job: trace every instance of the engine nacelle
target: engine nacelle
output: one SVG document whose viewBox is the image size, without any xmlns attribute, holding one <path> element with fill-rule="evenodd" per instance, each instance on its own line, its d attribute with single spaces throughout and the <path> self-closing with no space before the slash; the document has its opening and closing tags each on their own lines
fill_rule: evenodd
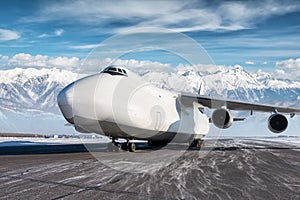
<svg viewBox="0 0 300 200">
<path fill-rule="evenodd" d="M 232 124 L 233 122 L 233 118 L 229 110 L 222 108 L 215 110 L 212 114 L 212 123 L 217 127 L 221 129 L 225 129 L 229 128 Z"/>
<path fill-rule="evenodd" d="M 278 113 L 274 114 L 273 114 L 269 117 L 268 122 L 268 126 L 269 130 L 273 132 L 274 133 L 280 133 L 286 130 L 288 126 L 288 121 L 287 119 L 284 115 L 280 114 L 276 114 Z"/>
</svg>

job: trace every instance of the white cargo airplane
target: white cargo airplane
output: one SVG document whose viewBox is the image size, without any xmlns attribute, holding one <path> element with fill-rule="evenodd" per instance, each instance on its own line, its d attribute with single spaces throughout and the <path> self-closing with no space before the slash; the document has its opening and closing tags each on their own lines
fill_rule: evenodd
<svg viewBox="0 0 300 200">
<path fill-rule="evenodd" d="M 271 112 L 268 122 L 269 130 L 275 133 L 280 133 L 287 129 L 288 123 L 287 118 L 281 113 L 288 114 L 292 117 L 296 114 L 300 114 L 300 109 L 248 103 L 199 95 L 181 94 L 158 88 L 148 83 L 143 82 L 140 76 L 120 66 L 109 66 L 99 73 L 83 78 L 72 83 L 63 89 L 59 94 L 57 98 L 58 104 L 61 111 L 66 120 L 74 126 L 77 131 L 84 133 L 96 133 L 110 137 L 112 141 L 109 145 L 109 149 L 115 146 L 120 147 L 121 145 L 115 139 L 122 138 L 128 141 L 121 146 L 129 151 L 135 151 L 136 146 L 133 140 L 147 140 L 149 145 L 154 145 L 172 142 L 189 142 L 190 145 L 197 146 L 201 146 L 203 137 L 210 131 L 210 122 L 220 129 L 225 129 L 230 127 L 234 121 L 245 120 L 240 118 L 234 118 L 229 110 L 249 110 L 252 115 L 252 111 Z M 211 117 L 209 117 L 203 112 L 204 108 L 214 109 Z"/>
</svg>

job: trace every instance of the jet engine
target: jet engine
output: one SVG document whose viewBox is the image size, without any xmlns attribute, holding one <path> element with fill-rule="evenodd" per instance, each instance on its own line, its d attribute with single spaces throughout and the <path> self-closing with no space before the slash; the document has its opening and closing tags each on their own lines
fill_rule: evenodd
<svg viewBox="0 0 300 200">
<path fill-rule="evenodd" d="M 273 114 L 269 117 L 268 122 L 268 126 L 269 130 L 273 132 L 274 133 L 280 133 L 286 130 L 286 129 L 288 125 L 288 121 L 287 119 L 284 115 L 276 113 L 274 114 Z"/>
<path fill-rule="evenodd" d="M 232 124 L 233 122 L 233 118 L 229 110 L 222 108 L 218 109 L 216 109 L 212 114 L 212 123 L 217 127 L 221 129 L 225 129 L 229 128 Z"/>
</svg>

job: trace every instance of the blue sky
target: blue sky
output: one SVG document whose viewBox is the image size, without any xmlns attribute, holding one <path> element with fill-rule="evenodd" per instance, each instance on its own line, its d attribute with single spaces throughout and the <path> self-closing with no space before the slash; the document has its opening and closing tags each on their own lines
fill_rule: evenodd
<svg viewBox="0 0 300 200">
<path fill-rule="evenodd" d="M 91 50 L 104 40 L 115 34 L 134 28 L 153 27 L 166 28 L 176 32 L 184 33 L 198 42 L 204 47 L 217 65 L 230 65 L 239 64 L 251 71 L 261 68 L 267 70 L 273 70 L 276 62 L 292 59 L 292 63 L 300 64 L 295 60 L 300 57 L 300 1 L 278 1 L 274 0 L 248 1 L 135 1 L 98 1 L 94 0 L 80 1 L 40 1 L 36 0 L 24 1 L 13 0 L 0 2 L 0 51 L 2 63 L 8 62 L 16 55 L 22 53 L 33 56 L 40 55 L 50 57 L 76 58 L 81 59 L 85 58 Z M 166 62 L 166 56 L 159 56 L 149 53 L 135 55 L 135 59 L 141 60 L 146 58 L 153 61 Z"/>
</svg>

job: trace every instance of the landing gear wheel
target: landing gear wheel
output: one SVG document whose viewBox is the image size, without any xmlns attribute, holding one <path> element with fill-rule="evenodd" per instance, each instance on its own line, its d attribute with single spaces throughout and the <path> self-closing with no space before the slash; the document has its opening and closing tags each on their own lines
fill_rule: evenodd
<svg viewBox="0 0 300 200">
<path fill-rule="evenodd" d="M 195 147 L 200 148 L 204 146 L 204 140 L 200 139 L 196 139 L 191 143 L 190 147 Z"/>
<path fill-rule="evenodd" d="M 131 142 L 130 141 L 127 145 L 128 150 L 131 152 L 135 152 L 136 151 L 136 147 L 135 143 Z"/>
</svg>

